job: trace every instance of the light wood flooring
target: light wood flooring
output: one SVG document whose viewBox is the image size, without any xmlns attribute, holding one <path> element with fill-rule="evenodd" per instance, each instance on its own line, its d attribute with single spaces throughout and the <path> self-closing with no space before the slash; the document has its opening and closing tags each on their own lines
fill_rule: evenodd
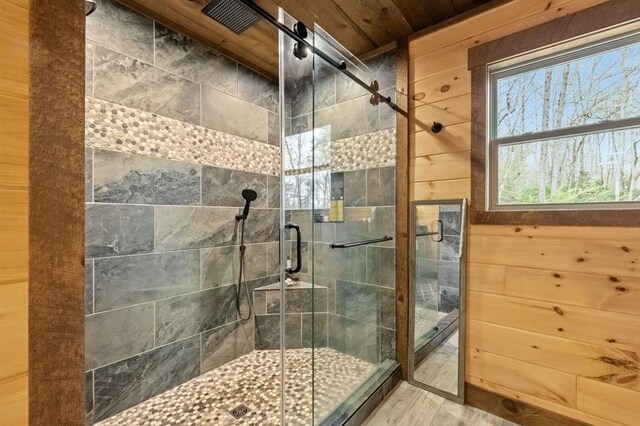
<svg viewBox="0 0 640 426">
<path fill-rule="evenodd" d="M 477 426 L 512 426 L 516 424 L 475 408 L 458 404 L 402 381 L 387 398 L 371 415 L 365 422 L 363 426 L 379 426 L 383 425 L 404 426 L 460 426 L 464 425 Z"/>
<path fill-rule="evenodd" d="M 450 393 L 457 393 L 458 381 L 458 345 L 459 333 L 456 331 L 442 344 L 416 367 L 414 371 L 414 380 Z"/>
</svg>

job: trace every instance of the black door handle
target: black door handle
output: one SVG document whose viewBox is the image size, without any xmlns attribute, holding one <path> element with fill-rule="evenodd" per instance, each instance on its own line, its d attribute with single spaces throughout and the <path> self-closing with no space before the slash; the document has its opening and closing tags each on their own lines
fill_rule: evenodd
<svg viewBox="0 0 640 426">
<path fill-rule="evenodd" d="M 296 232 L 296 255 L 297 259 L 295 268 L 285 268 L 286 273 L 295 273 L 300 272 L 302 267 L 301 238 L 301 233 L 300 228 L 297 224 L 293 223 L 288 223 L 285 225 L 285 229 L 294 229 Z"/>
</svg>

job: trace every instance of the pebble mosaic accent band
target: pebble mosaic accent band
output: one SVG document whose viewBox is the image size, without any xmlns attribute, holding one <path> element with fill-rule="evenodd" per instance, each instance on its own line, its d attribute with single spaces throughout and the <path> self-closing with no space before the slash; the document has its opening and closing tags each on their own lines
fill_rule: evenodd
<svg viewBox="0 0 640 426">
<path fill-rule="evenodd" d="M 90 97 L 86 97 L 86 125 L 85 144 L 91 147 L 180 161 L 191 162 L 225 168 L 279 176 L 280 152 L 279 147 L 255 141 L 136 109 Z M 395 166 L 396 158 L 396 146 L 395 129 L 387 129 L 331 142 L 331 163 L 329 167 L 332 171 L 347 171 L 390 166 Z"/>
<path fill-rule="evenodd" d="M 387 129 L 340 140 L 332 141 L 331 146 L 331 171 L 348 171 L 382 167 L 391 166 L 396 166 L 396 146 L 395 129 Z"/>
<path fill-rule="evenodd" d="M 86 105 L 85 144 L 91 147 L 175 160 L 204 164 L 218 167 L 279 176 L 280 152 L 278 147 L 221 132 L 140 110 L 89 97 L 86 97 Z"/>
<path fill-rule="evenodd" d="M 252 352 L 99 423 L 95 426 L 229 425 L 280 425 L 280 350 L 264 350 Z M 331 413 L 376 371 L 377 366 L 329 348 L 316 348 L 314 354 L 315 359 L 312 367 L 312 349 L 298 349 L 286 350 L 286 372 L 287 424 L 298 425 L 312 424 L 312 398 L 315 397 L 315 418 L 317 423 Z M 242 404 L 248 408 L 247 413 L 237 419 L 232 416 L 231 411 Z M 315 370 L 315 396 L 312 387 L 312 374 Z"/>
</svg>

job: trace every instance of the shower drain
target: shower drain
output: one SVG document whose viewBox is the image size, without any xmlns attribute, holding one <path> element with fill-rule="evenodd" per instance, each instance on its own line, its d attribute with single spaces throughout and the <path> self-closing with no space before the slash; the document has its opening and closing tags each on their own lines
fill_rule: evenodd
<svg viewBox="0 0 640 426">
<path fill-rule="evenodd" d="M 239 419 L 245 415 L 249 412 L 249 408 L 245 405 L 241 404 L 230 411 L 230 413 L 234 418 Z"/>
</svg>

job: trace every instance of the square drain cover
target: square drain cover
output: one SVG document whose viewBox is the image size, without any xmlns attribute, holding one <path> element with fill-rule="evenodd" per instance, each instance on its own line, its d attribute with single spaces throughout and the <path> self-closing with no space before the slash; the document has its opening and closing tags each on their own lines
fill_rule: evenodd
<svg viewBox="0 0 640 426">
<path fill-rule="evenodd" d="M 249 408 L 245 405 L 241 404 L 230 411 L 230 413 L 234 418 L 239 419 L 245 415 L 249 412 Z"/>
</svg>

